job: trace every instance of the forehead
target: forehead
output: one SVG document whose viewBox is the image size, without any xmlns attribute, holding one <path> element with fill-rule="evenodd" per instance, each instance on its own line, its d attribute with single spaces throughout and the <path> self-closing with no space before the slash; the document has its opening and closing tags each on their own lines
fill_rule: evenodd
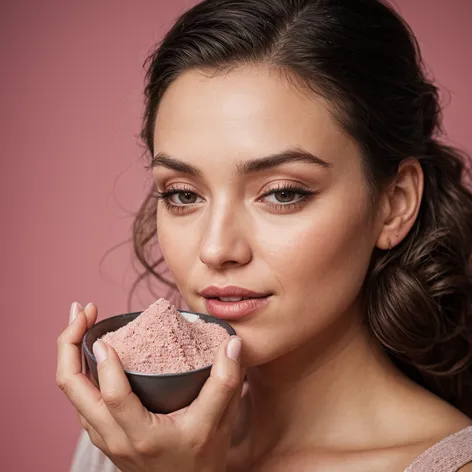
<svg viewBox="0 0 472 472">
<path fill-rule="evenodd" d="M 231 151 L 245 156 L 264 155 L 294 145 L 300 145 L 334 160 L 347 147 L 352 146 L 351 139 L 341 131 L 332 116 L 328 103 L 316 94 L 308 96 L 279 75 L 263 67 L 245 67 L 222 74 L 210 75 L 198 70 L 189 71 L 178 77 L 164 94 L 157 115 L 154 135 L 155 151 L 163 150 L 182 158 L 192 157 L 188 153 L 219 153 Z"/>
</svg>

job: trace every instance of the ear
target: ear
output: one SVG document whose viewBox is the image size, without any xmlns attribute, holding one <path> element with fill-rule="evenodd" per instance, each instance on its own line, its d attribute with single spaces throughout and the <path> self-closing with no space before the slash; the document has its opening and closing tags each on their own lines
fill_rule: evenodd
<svg viewBox="0 0 472 472">
<path fill-rule="evenodd" d="M 397 175 L 393 182 L 390 183 L 381 195 L 380 202 L 379 218 L 380 232 L 376 244 L 378 248 L 386 250 L 392 248 L 401 242 L 406 236 L 411 229 L 416 220 L 419 210 L 423 193 L 424 183 L 424 177 L 421 165 L 417 159 L 411 158 L 407 158 L 400 163 Z"/>
</svg>

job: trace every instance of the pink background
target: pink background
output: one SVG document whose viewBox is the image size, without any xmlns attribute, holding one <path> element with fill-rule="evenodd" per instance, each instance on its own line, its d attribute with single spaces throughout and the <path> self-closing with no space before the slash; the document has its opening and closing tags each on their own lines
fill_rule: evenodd
<svg viewBox="0 0 472 472">
<path fill-rule="evenodd" d="M 136 210 L 149 183 L 137 138 L 142 110 L 143 61 L 153 45 L 169 27 L 178 12 L 196 2 L 188 0 L 54 2 L 50 0 L 1 1 L 0 11 L 1 87 L 3 94 L 0 108 L 2 156 L 0 187 L 2 242 L 2 293 L 4 378 L 2 382 L 2 438 L 0 470 L 65 472 L 68 468 L 80 427 L 75 412 L 55 384 L 56 338 L 67 322 L 70 303 L 76 299 L 83 303 L 96 302 L 105 318 L 125 311 L 128 291 L 134 276 L 130 246 L 126 245 L 111 254 L 100 268 L 99 262 L 107 250 L 130 237 L 131 213 Z M 424 55 L 438 82 L 450 92 L 451 102 L 444 114 L 450 141 L 471 151 L 472 67 L 472 3 L 468 0 L 397 0 L 397 5 L 418 36 Z M 132 309 L 140 310 L 150 299 L 142 289 L 141 296 L 134 299 Z"/>
</svg>

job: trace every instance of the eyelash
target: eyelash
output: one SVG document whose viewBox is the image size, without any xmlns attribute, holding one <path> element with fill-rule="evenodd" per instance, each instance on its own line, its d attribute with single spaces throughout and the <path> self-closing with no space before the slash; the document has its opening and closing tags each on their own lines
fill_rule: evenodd
<svg viewBox="0 0 472 472">
<path fill-rule="evenodd" d="M 183 213 L 196 204 L 188 204 L 176 205 L 170 202 L 170 198 L 175 195 L 182 193 L 186 193 L 197 194 L 191 188 L 183 186 L 179 188 L 172 188 L 164 192 L 154 191 L 153 194 L 157 200 L 162 200 L 167 210 L 176 213 Z"/>
<path fill-rule="evenodd" d="M 301 196 L 296 201 L 287 203 L 279 203 L 279 204 L 268 202 L 264 203 L 273 209 L 282 211 L 292 209 L 303 206 L 309 199 L 317 195 L 318 192 L 305 188 L 297 184 L 291 183 L 287 183 L 283 184 L 279 184 L 276 188 L 271 189 L 258 198 L 260 200 L 266 197 L 282 192 L 289 192 Z M 198 203 L 176 205 L 170 202 L 170 198 L 175 195 L 182 193 L 189 193 L 197 195 L 190 187 L 182 187 L 180 188 L 172 188 L 164 192 L 155 191 L 153 194 L 158 200 L 162 200 L 167 210 L 176 213 L 183 213 Z"/>
<path fill-rule="evenodd" d="M 301 196 L 297 200 L 293 202 L 283 203 L 276 203 L 266 202 L 265 204 L 272 208 L 276 210 L 287 210 L 292 209 L 303 206 L 310 198 L 315 196 L 318 193 L 315 191 L 309 190 L 303 187 L 298 184 L 292 183 L 285 183 L 283 184 L 278 184 L 277 187 L 271 189 L 262 195 L 260 199 L 282 192 L 288 192 L 293 193 Z"/>
</svg>

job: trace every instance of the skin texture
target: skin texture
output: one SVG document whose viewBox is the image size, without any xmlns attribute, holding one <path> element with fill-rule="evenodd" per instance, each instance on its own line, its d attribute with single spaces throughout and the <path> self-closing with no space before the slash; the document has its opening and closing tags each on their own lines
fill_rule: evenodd
<svg viewBox="0 0 472 472">
<path fill-rule="evenodd" d="M 309 98 L 267 68 L 251 66 L 216 75 L 194 70 L 181 75 L 166 91 L 157 114 L 154 139 L 156 156 L 162 153 L 198 169 L 197 177 L 156 164 L 153 171 L 158 192 L 181 191 L 158 204 L 157 221 L 160 249 L 189 308 L 206 313 L 204 299 L 197 293 L 209 285 L 223 286 L 234 285 L 272 295 L 268 304 L 254 314 L 231 323 L 243 341 L 242 365 L 247 368 L 250 389 L 236 429 L 235 445 L 228 455 L 230 470 L 291 470 L 359 470 L 402 470 L 421 452 L 441 438 L 470 424 L 470 420 L 441 400 L 418 387 L 398 372 L 368 335 L 362 323 L 364 314 L 360 296 L 373 248 L 386 249 L 399 243 L 409 232 L 417 216 L 423 190 L 423 176 L 420 164 L 413 157 L 402 162 L 396 180 L 384 188 L 375 203 L 368 194 L 360 147 L 336 125 L 327 102 L 314 94 Z M 325 167 L 305 162 L 292 162 L 266 171 L 247 174 L 239 172 L 245 162 L 293 148 L 303 149 L 318 156 L 330 165 Z M 290 184 L 314 193 L 304 200 L 295 190 L 290 194 L 263 194 Z M 281 207 L 281 196 L 298 204 Z"/>
<path fill-rule="evenodd" d="M 100 390 L 83 371 L 80 344 L 86 330 L 95 324 L 97 317 L 97 307 L 90 303 L 84 308 L 75 301 L 71 306 L 69 326 L 58 336 L 58 359 L 56 375 L 56 382 L 77 411 L 83 428 L 88 434 L 93 445 L 106 454 L 121 472 L 153 472 L 158 471 L 219 472 L 225 470 L 233 426 L 238 412 L 244 375 L 239 363 L 240 340 L 234 335 L 222 343 L 215 357 L 210 376 L 194 402 L 187 407 L 167 415 L 154 414 L 148 411 L 132 391 L 117 353 L 101 341 L 94 342 L 93 351 L 96 358 Z"/>
<path fill-rule="evenodd" d="M 268 303 L 254 313 L 231 323 L 239 334 L 220 346 L 209 377 L 196 400 L 188 407 L 168 415 L 155 415 L 146 410 L 130 387 L 116 351 L 99 340 L 94 345 L 100 388 L 84 374 L 80 345 L 86 331 L 97 321 L 97 306 L 72 303 L 70 323 L 58 337 L 57 384 L 71 402 L 91 440 L 123 472 L 185 471 L 190 472 L 288 471 L 375 472 L 401 472 L 415 457 L 440 439 L 471 424 L 470 420 L 446 403 L 411 382 L 396 370 L 369 335 L 363 323 L 362 288 L 373 248 L 387 249 L 402 240 L 411 228 L 417 215 L 423 189 L 423 173 L 416 159 L 405 159 L 395 180 L 383 189 L 377 202 L 370 201 L 358 146 L 336 126 L 327 103 L 315 95 L 309 99 L 264 67 L 234 69 L 226 75 L 208 76 L 197 70 L 181 75 L 165 93 L 157 115 L 155 134 L 156 154 L 153 171 L 159 198 L 157 221 L 161 250 L 188 306 L 195 311 L 206 312 L 204 300 L 198 293 L 206 287 L 234 285 L 270 295 Z M 316 155 L 326 163 L 322 166 L 298 160 L 261 172 L 242 173 L 247 161 L 296 148 Z M 180 171 L 171 170 L 163 153 L 180 161 Z M 194 167 L 193 175 L 182 171 L 182 164 Z M 250 388 L 242 389 L 246 369 Z"/>
</svg>

